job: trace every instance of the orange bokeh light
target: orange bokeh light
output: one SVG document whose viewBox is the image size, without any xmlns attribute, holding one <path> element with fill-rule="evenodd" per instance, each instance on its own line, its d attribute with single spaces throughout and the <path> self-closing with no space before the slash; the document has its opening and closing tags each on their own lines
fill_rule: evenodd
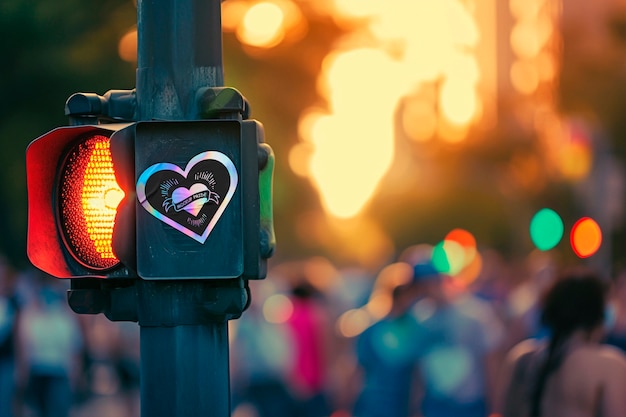
<svg viewBox="0 0 626 417">
<path fill-rule="evenodd" d="M 583 259 L 591 256 L 597 252 L 601 245 L 602 241 L 602 233 L 600 228 L 596 221 L 588 217 L 583 217 L 576 222 L 572 229 L 570 237 L 571 245 L 576 255 Z"/>
</svg>

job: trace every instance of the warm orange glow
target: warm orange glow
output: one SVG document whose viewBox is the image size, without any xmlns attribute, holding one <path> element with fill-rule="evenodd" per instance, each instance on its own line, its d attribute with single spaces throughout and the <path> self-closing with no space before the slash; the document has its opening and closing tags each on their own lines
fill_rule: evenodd
<svg viewBox="0 0 626 417">
<path fill-rule="evenodd" d="M 481 38 L 472 9 L 460 0 L 408 2 L 399 0 L 386 2 L 355 0 L 335 0 L 335 17 L 342 21 L 358 19 L 357 28 L 338 43 L 339 47 L 325 58 L 318 84 L 319 91 L 328 104 L 327 115 L 316 109 L 304 113 L 300 123 L 301 138 L 311 144 L 310 164 L 303 163 L 303 148 L 293 152 L 290 162 L 295 171 L 302 175 L 304 166 L 318 191 L 325 210 L 334 217 L 347 218 L 357 216 L 375 194 L 380 181 L 390 168 L 395 155 L 396 113 L 402 108 L 402 128 L 411 139 L 422 141 L 439 134 L 444 140 L 455 142 L 465 139 L 469 125 L 477 120 L 481 110 L 478 88 L 481 76 L 475 50 Z M 429 96 L 412 94 L 427 85 L 435 93 Z"/>
<path fill-rule="evenodd" d="M 442 114 L 453 123 L 457 125 L 464 125 L 469 123 L 474 115 L 476 108 L 476 93 L 473 85 L 469 83 L 460 81 L 446 81 L 443 85 L 440 91 L 440 106 Z"/>
<path fill-rule="evenodd" d="M 372 294 L 365 308 L 366 310 L 375 321 L 384 317 L 391 311 L 393 300 L 390 292 L 379 291 Z"/>
<path fill-rule="evenodd" d="M 314 242 L 330 250 L 336 258 L 368 268 L 376 269 L 388 262 L 395 249 L 393 243 L 389 237 L 386 230 L 366 216 L 361 216 L 351 219 L 340 219 L 327 216 L 319 210 L 312 210 L 300 215 L 294 224 L 298 238 L 303 241 Z"/>
<path fill-rule="evenodd" d="M 113 229 L 117 207 L 124 196 L 124 192 L 120 188 L 115 179 L 108 140 L 97 142 L 85 170 L 84 184 L 82 191 L 82 205 L 89 236 L 98 252 L 103 259 L 117 259 L 112 251 L 111 244 Z"/>
<path fill-rule="evenodd" d="M 451 123 L 445 118 L 438 118 L 437 133 L 441 138 L 443 140 L 449 143 L 458 143 L 462 141 L 465 137 L 467 133 L 467 127 L 464 125 L 459 125 Z"/>
<path fill-rule="evenodd" d="M 571 247 L 579 258 L 586 258 L 591 256 L 597 252 L 601 245 L 602 239 L 602 233 L 598 224 L 592 219 L 588 217 L 584 217 L 577 221 L 573 227 L 570 237 Z"/>
<path fill-rule="evenodd" d="M 92 135 L 74 147 L 68 156 L 61 178 L 60 212 L 64 234 L 68 247 L 79 261 L 90 268 L 103 269 L 113 267 L 119 262 L 112 251 L 112 237 L 117 207 L 124 195 L 115 179 L 109 144 L 109 138 L 101 135 Z"/>
<path fill-rule="evenodd" d="M 337 9 L 338 15 L 344 18 L 362 18 L 376 15 L 381 13 L 384 6 L 383 3 L 375 0 L 334 0 L 335 6 Z"/>
<path fill-rule="evenodd" d="M 476 251 L 476 240 L 472 233 L 468 231 L 463 229 L 458 228 L 452 230 L 446 235 L 445 240 L 451 241 L 455 241 L 461 245 L 466 249 Z"/>
<path fill-rule="evenodd" d="M 397 287 L 409 283 L 412 277 L 413 269 L 408 263 L 402 262 L 398 262 L 389 265 L 382 269 L 377 278 L 371 295 L 365 307 L 365 309 L 373 319 L 377 320 L 382 318 L 389 313 L 392 307 L 392 291 Z"/>
<path fill-rule="evenodd" d="M 287 296 L 282 294 L 273 294 L 268 297 L 263 304 L 262 309 L 263 315 L 266 321 L 270 323 L 279 324 L 284 323 L 289 320 L 293 313 L 293 304 Z"/>
<path fill-rule="evenodd" d="M 321 192 L 322 202 L 327 211 L 337 217 L 347 218 L 355 216 L 372 196 L 380 180 L 391 164 L 393 157 L 393 111 L 397 97 L 397 91 L 392 84 L 385 88 L 370 89 L 370 96 L 368 100 L 359 99 L 368 83 L 367 79 L 356 74 L 372 70 L 379 74 L 392 73 L 398 71 L 395 63 L 387 56 L 379 51 L 371 49 L 361 49 L 345 53 L 332 55 L 325 60 L 323 71 L 333 112 L 329 115 L 318 114 L 315 119 L 306 119 L 311 127 L 311 138 L 313 149 L 310 165 L 310 169 L 314 182 Z"/>
<path fill-rule="evenodd" d="M 402 116 L 402 123 L 403 129 L 409 138 L 418 142 L 423 142 L 433 138 L 436 132 L 436 120 L 437 116 L 433 103 L 429 101 L 416 99 L 408 101 L 403 109 Z"/>
<path fill-rule="evenodd" d="M 514 17 L 518 19 L 530 19 L 535 17 L 539 14 L 539 10 L 542 3 L 546 0 L 510 0 L 509 5 L 511 12 Z"/>
<path fill-rule="evenodd" d="M 511 81 L 515 89 L 524 94 L 531 94 L 536 91 L 539 84 L 539 76 L 538 69 L 532 63 L 525 61 L 517 61 L 512 65 L 510 73 Z"/>
<path fill-rule="evenodd" d="M 482 267 L 482 260 L 477 250 L 475 237 L 472 233 L 464 229 L 456 228 L 449 232 L 444 239 L 444 240 L 434 247 L 431 257 L 432 262 L 439 271 L 454 278 L 453 284 L 460 288 L 464 288 L 477 278 Z"/>
<path fill-rule="evenodd" d="M 554 56 L 554 52 L 550 50 L 551 41 L 554 37 L 554 21 L 553 10 L 546 6 L 546 0 L 510 0 L 509 7 L 512 15 L 516 21 L 511 31 L 509 42 L 515 59 L 510 69 L 510 77 L 513 87 L 522 94 L 527 95 L 533 94 L 539 89 L 541 82 L 551 82 L 556 75 L 556 66 Z"/>
<path fill-rule="evenodd" d="M 444 240 L 445 244 L 450 244 L 452 242 L 458 244 L 462 251 L 459 255 L 459 259 L 463 259 L 456 271 L 457 273 L 461 272 L 471 264 L 472 264 L 478 254 L 476 244 L 476 240 L 473 234 L 466 230 L 459 228 L 449 231 Z"/>
<path fill-rule="evenodd" d="M 354 309 L 344 312 L 338 319 L 336 325 L 337 330 L 341 336 L 349 338 L 358 336 L 360 334 L 372 324 L 372 320 L 369 314 L 363 309 Z"/>
<path fill-rule="evenodd" d="M 536 28 L 531 22 L 523 21 L 514 26 L 512 31 L 510 40 L 513 51 L 515 53 L 520 57 L 525 58 L 531 58 L 537 55 L 542 47 L 540 38 Z"/>
<path fill-rule="evenodd" d="M 561 139 L 557 141 L 553 140 L 559 145 L 555 151 L 557 165 L 564 178 L 573 181 L 578 181 L 583 179 L 588 176 L 592 168 L 594 156 L 591 141 L 591 135 L 584 123 L 574 120 L 563 121 L 558 127 L 556 139 Z"/>
<path fill-rule="evenodd" d="M 260 2 L 249 8 L 244 17 L 243 24 L 238 27 L 237 34 L 238 38 L 242 43 L 253 46 L 269 48 L 280 43 L 285 35 L 284 21 L 285 17 L 282 9 L 276 4 L 272 2 Z"/>
<path fill-rule="evenodd" d="M 225 31 L 236 32 L 236 36 L 242 44 L 258 48 L 272 48 L 286 41 L 298 39 L 306 33 L 307 25 L 301 11 L 293 1 L 287 0 L 267 0 L 254 2 L 231 0 L 224 3 L 222 17 L 223 26 Z"/>
<path fill-rule="evenodd" d="M 306 143 L 302 142 L 295 145 L 289 152 L 288 159 L 289 165 L 292 171 L 296 174 L 303 177 L 307 176 L 309 171 L 308 169 L 308 165 L 312 151 L 310 146 Z"/>
<path fill-rule="evenodd" d="M 483 259 L 481 255 L 477 252 L 472 258 L 470 262 L 458 273 L 454 276 L 454 280 L 459 283 L 466 287 L 475 281 L 481 273 L 483 265 Z"/>
<path fill-rule="evenodd" d="M 121 59 L 125 61 L 133 63 L 137 61 L 137 29 L 135 28 L 125 34 L 120 40 L 118 44 L 118 53 Z"/>
<path fill-rule="evenodd" d="M 222 2 L 222 27 L 225 32 L 232 32 L 236 31 L 240 23 L 243 19 L 250 6 L 248 2 L 244 0 L 230 0 Z"/>
<path fill-rule="evenodd" d="M 119 188 L 114 187 L 107 190 L 104 195 L 104 206 L 111 209 L 115 210 L 125 196 L 124 192 Z"/>
<path fill-rule="evenodd" d="M 592 164 L 592 153 L 590 148 L 582 143 L 573 142 L 565 145 L 559 154 L 559 159 L 561 172 L 565 178 L 575 181 L 585 178 L 590 172 Z"/>
<path fill-rule="evenodd" d="M 536 58 L 538 68 L 540 77 L 542 81 L 552 81 L 556 76 L 557 71 L 557 67 L 556 60 L 553 54 L 550 54 L 546 52 L 541 52 Z"/>
</svg>

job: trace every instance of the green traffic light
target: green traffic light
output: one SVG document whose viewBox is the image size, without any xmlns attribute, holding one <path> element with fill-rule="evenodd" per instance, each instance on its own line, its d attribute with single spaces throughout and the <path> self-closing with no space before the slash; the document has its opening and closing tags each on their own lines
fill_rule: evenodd
<svg viewBox="0 0 626 417">
<path fill-rule="evenodd" d="M 560 216 L 555 211 L 548 208 L 543 208 L 536 213 L 533 217 L 530 224 L 530 233 L 531 239 L 536 247 L 540 250 L 544 251 L 552 249 L 559 243 L 563 236 L 564 228 L 563 222 Z"/>
</svg>

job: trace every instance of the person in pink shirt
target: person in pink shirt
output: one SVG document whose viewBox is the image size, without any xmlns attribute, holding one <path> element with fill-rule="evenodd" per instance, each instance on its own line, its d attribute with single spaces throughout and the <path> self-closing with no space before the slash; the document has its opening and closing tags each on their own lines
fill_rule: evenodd
<svg viewBox="0 0 626 417">
<path fill-rule="evenodd" d="M 292 313 L 286 323 L 290 334 L 293 353 L 293 361 L 288 381 L 289 386 L 292 390 L 299 409 L 297 415 L 301 417 L 322 417 L 330 414 L 328 400 L 324 387 L 327 377 L 327 349 L 328 339 L 326 335 L 328 325 L 324 308 L 321 302 L 321 294 L 309 283 L 304 282 L 296 284 L 292 289 L 290 296 L 293 308 Z"/>
</svg>

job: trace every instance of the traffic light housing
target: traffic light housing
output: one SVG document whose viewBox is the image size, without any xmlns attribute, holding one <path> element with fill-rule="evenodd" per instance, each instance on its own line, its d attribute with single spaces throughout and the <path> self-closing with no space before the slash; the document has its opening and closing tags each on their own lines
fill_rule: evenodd
<svg viewBox="0 0 626 417">
<path fill-rule="evenodd" d="M 208 120 L 185 121 L 146 121 L 118 124 L 100 124 L 103 120 L 92 112 L 102 100 L 97 95 L 79 94 L 70 97 L 75 122 L 87 121 L 94 124 L 57 128 L 29 144 L 26 157 L 29 207 L 27 254 L 34 266 L 59 278 L 142 278 L 149 280 L 262 279 L 266 274 L 266 260 L 272 255 L 275 244 L 272 216 L 272 184 L 274 157 L 272 150 L 264 141 L 263 127 L 258 121 L 247 120 L 247 103 L 236 90 L 228 88 L 205 88 L 198 93 L 199 113 Z"/>
<path fill-rule="evenodd" d="M 34 266 L 58 278 L 90 277 L 95 278 L 127 278 L 135 274 L 113 254 L 111 243 L 117 206 L 121 200 L 122 192 L 114 177 L 109 141 L 113 133 L 127 126 L 127 124 L 111 124 L 107 125 L 86 125 L 57 128 L 45 134 L 31 143 L 27 149 L 26 156 L 28 200 L 28 221 L 27 254 Z"/>
<path fill-rule="evenodd" d="M 265 278 L 266 273 L 266 259 L 271 256 L 274 247 L 271 217 L 261 213 L 261 205 L 271 201 L 271 181 L 263 180 L 267 174 L 271 177 L 273 166 L 273 152 L 264 142 L 262 125 L 255 120 L 216 119 L 195 121 L 156 121 L 135 123 L 133 135 L 113 135 L 114 160 L 118 160 L 118 149 L 129 149 L 128 140 L 134 135 L 134 189 L 124 189 L 126 196 L 121 210 L 134 211 L 128 204 L 134 204 L 136 235 L 136 269 L 139 276 L 147 280 L 195 279 Z"/>
</svg>

